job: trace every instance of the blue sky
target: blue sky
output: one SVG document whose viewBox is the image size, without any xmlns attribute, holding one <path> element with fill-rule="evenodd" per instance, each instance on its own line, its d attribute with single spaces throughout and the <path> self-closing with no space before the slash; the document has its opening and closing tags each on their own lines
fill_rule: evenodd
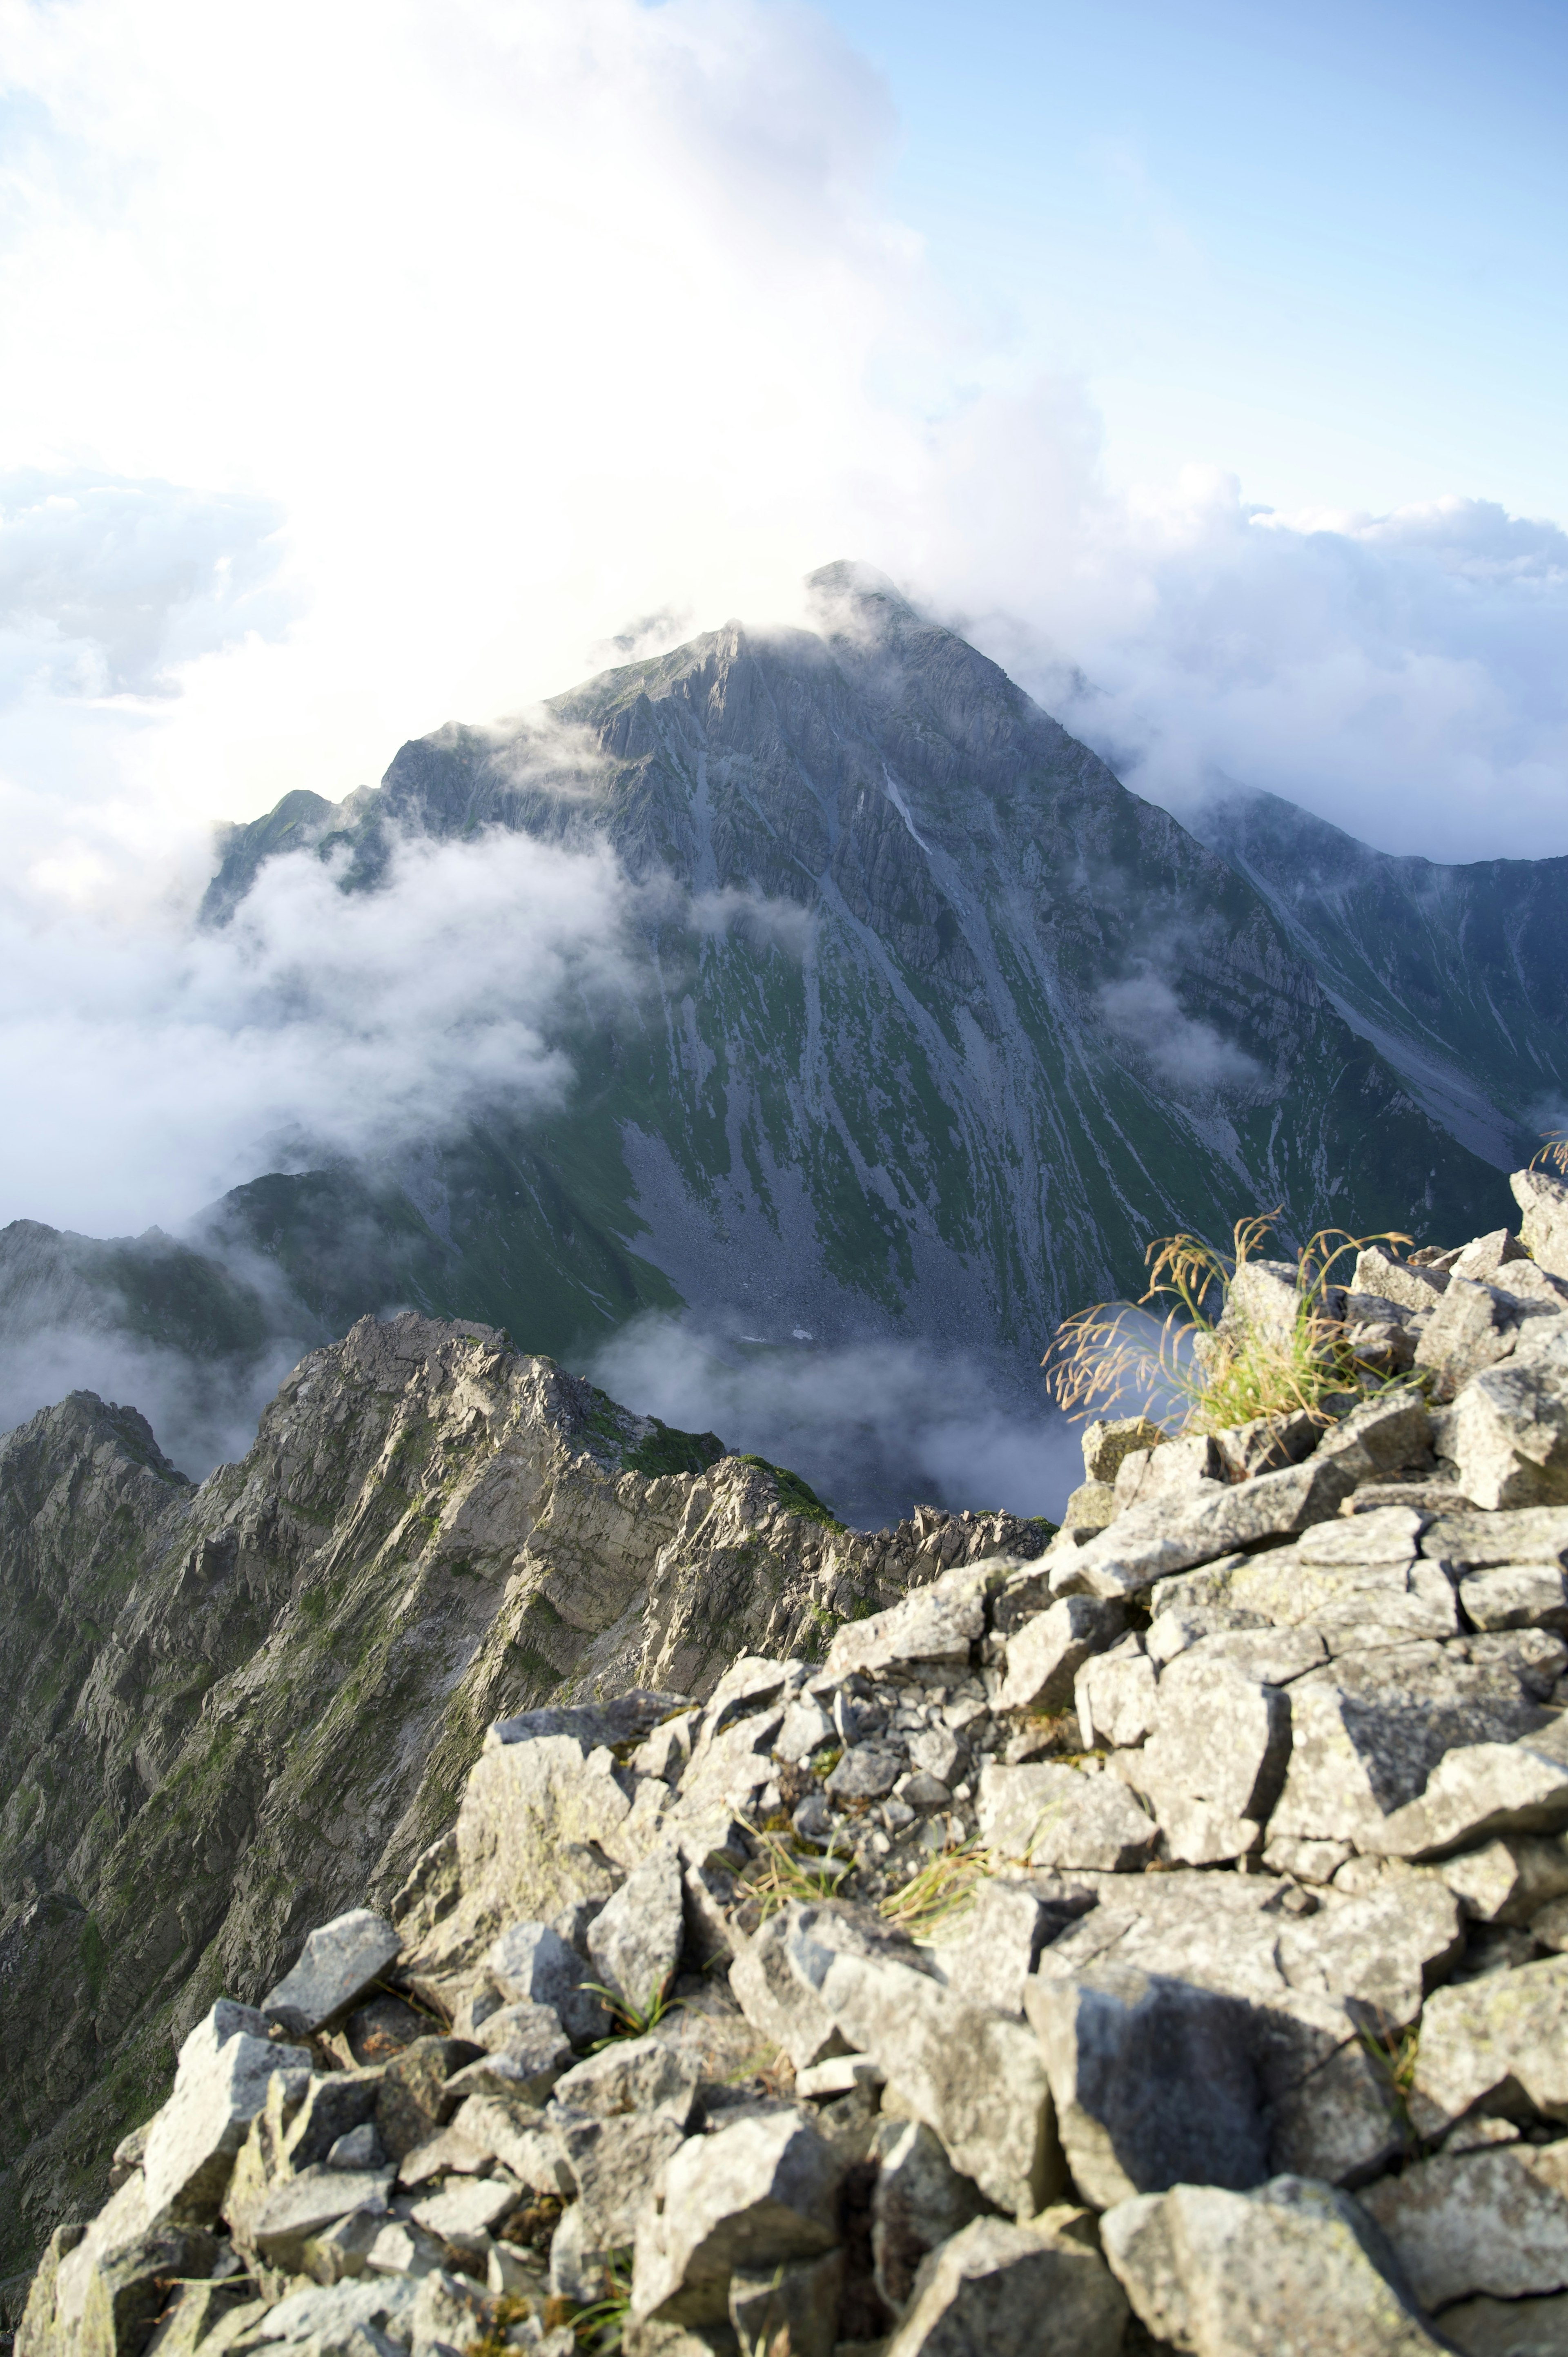
<svg viewBox="0 0 1568 2357">
<path fill-rule="evenodd" d="M 890 198 L 977 321 L 977 375 L 1059 367 L 1083 371 L 1104 419 L 1107 461 L 1122 479 L 1154 479 L 1195 458 L 1239 472 L 1248 496 L 1276 505 L 1387 508 L 1451 491 L 1482 493 L 1525 515 L 1568 519 L 1568 8 L 1503 0 L 1488 5 L 1237 5 L 1226 0 L 1011 5 L 1007 0 L 830 0 L 826 14 L 884 74 L 899 119 Z"/>
</svg>

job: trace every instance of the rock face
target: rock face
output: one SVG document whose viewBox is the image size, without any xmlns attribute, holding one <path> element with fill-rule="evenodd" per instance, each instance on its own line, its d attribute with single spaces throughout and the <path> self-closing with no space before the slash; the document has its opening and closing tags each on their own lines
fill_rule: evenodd
<svg viewBox="0 0 1568 2357">
<path fill-rule="evenodd" d="M 420 1855 L 449 1824 L 489 1722 L 562 1699 L 626 1688 L 673 1690 L 618 1716 L 559 1714 L 547 1731 L 596 1727 L 602 1740 L 638 1739 L 673 1702 L 706 1692 L 736 1652 L 823 1649 L 843 1616 L 886 1604 L 964 1555 L 1039 1541 L 1030 1525 L 936 1514 L 869 1540 L 802 1512 L 771 1473 L 626 1412 L 547 1361 L 515 1355 L 497 1334 L 407 1317 L 358 1325 L 343 1342 L 307 1357 L 282 1388 L 248 1457 L 195 1489 L 164 1458 L 141 1416 L 79 1394 L 0 1440 L 0 2021 L 43 2043 L 39 2071 L 5 2073 L 0 2109 L 4 2273 L 26 2264 L 73 2183 L 91 2183 L 115 2141 L 166 2089 L 178 2043 L 220 1990 L 276 2007 L 289 2035 L 313 2030 L 359 1972 L 371 1983 L 398 1942 L 365 1926 L 317 1957 L 295 1961 L 308 1925 L 367 1900 L 381 1913 Z M 381 2032 L 364 2008 L 366 2057 Z"/>
<path fill-rule="evenodd" d="M 815 2357 L 871 2341 L 903 2357 L 1015 2351 L 1116 2357 L 1152 2346 L 1200 2357 L 1410 2357 L 1486 2342 L 1504 2302 L 1527 2339 L 1568 2294 L 1568 1655 L 1552 1571 L 1568 1572 L 1568 1513 L 1549 1500 L 1487 1508 L 1451 1452 L 1468 1387 L 1434 1415 L 1423 1379 L 1278 1437 L 1242 1427 L 1162 1447 L 1161 1505 L 1187 1560 L 1168 1566 L 1133 1463 L 1107 1525 L 1066 1528 L 1035 1558 L 1005 1547 L 958 1561 L 808 1651 L 800 1611 L 771 1652 L 742 1617 L 728 1665 L 693 1698 L 671 1691 L 668 1625 L 629 1602 L 580 1656 L 623 1678 L 491 1722 L 455 1814 L 379 1911 L 374 1889 L 267 1955 L 267 2011 L 251 2010 L 239 1973 L 188 2030 L 173 2093 L 115 2151 L 116 2191 L 93 2218 L 60 2222 L 33 2282 L 16 2357 L 125 2348 L 213 2356 L 286 2342 L 426 2357 L 475 2341 L 566 2356 L 564 2321 L 628 2286 L 627 2357 L 768 2345 Z M 1109 1544 L 1121 1548 L 1119 1595 L 1063 1612 Z M 1539 1367 L 1568 1353 L 1568 1315 L 1548 1311 L 1528 1343 Z M 1508 1572 L 1506 1625 L 1470 1616 L 1466 1589 Z M 631 1480 L 577 1456 L 576 1497 Z M 1131 1701 L 1101 1673 L 1140 1663 Z M 724 1466 L 663 1480 L 720 1489 Z M 625 1493 L 652 1521 L 659 1482 Z"/>
</svg>

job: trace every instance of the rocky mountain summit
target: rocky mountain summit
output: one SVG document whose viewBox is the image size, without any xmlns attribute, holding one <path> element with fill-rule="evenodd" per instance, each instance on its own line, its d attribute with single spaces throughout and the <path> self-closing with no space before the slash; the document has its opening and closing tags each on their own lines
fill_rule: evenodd
<svg viewBox="0 0 1568 2357">
<path fill-rule="evenodd" d="M 392 1892 L 241 1958 L 185 2021 L 173 2094 L 119 2145 L 108 2204 L 56 2228 L 16 2339 L 18 2357 L 194 2357 L 276 2350 L 333 2357 L 623 2348 L 628 2357 L 1110 2357 L 1131 2351 L 1276 2357 L 1528 2357 L 1568 2347 L 1568 1184 L 1532 1169 L 1513 1178 L 1521 1223 L 1452 1248 L 1366 1249 L 1333 1314 L 1380 1384 L 1333 1409 L 1171 1438 L 1144 1421 L 1090 1426 L 1072 1519 L 1042 1552 L 1006 1543 L 939 1570 L 885 1609 L 843 1620 L 825 1646 L 746 1647 L 703 1695 L 611 1687 L 613 1671 L 676 1681 L 691 1658 L 670 1641 L 600 1647 L 597 1691 L 490 1723 L 455 1813 Z M 1227 1309 L 1250 1329 L 1299 1314 L 1291 1270 L 1252 1264 Z"/>
<path fill-rule="evenodd" d="M 959 1559 L 1040 1542 L 1050 1526 L 925 1510 L 897 1529 L 869 1534 L 844 1531 L 793 1476 L 628 1412 L 547 1360 L 517 1355 L 495 1331 L 405 1317 L 356 1325 L 344 1340 L 305 1358 L 263 1415 L 254 1448 L 196 1489 L 164 1457 L 141 1415 L 79 1393 L 0 1439 L 0 1668 L 9 1707 L 0 1729 L 0 2035 L 36 2059 L 0 2085 L 3 2272 L 26 2267 L 62 2209 L 102 2191 L 113 2142 L 165 2094 L 174 2050 L 221 1989 L 248 2003 L 268 1986 L 311 1922 L 366 1898 L 383 1904 L 454 1814 L 489 1722 L 579 1695 L 629 1687 L 703 1696 L 738 1652 L 821 1653 L 843 1619 L 881 1609 Z"/>
</svg>

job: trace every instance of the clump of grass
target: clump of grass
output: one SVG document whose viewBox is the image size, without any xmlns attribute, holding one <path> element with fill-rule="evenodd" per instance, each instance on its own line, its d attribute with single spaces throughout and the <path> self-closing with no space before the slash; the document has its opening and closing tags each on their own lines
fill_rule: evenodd
<svg viewBox="0 0 1568 2357">
<path fill-rule="evenodd" d="M 1411 1237 L 1394 1231 L 1359 1238 L 1339 1229 L 1318 1230 L 1296 1255 L 1298 1306 L 1292 1329 L 1283 1335 L 1225 1314 L 1237 1275 L 1258 1252 L 1281 1214 L 1277 1211 L 1237 1222 L 1229 1254 L 1189 1233 L 1157 1240 L 1147 1248 L 1148 1288 L 1136 1303 L 1098 1303 L 1063 1321 L 1044 1360 L 1053 1394 L 1069 1412 L 1086 1415 L 1097 1404 L 1114 1401 L 1128 1383 L 1165 1395 L 1187 1433 L 1208 1433 L 1300 1412 L 1326 1426 L 1347 1393 L 1369 1394 L 1391 1387 L 1390 1381 L 1356 1360 L 1326 1307 L 1332 1271 L 1344 1256 L 1373 1244 L 1409 1245 Z M 1152 1334 L 1148 1329 L 1150 1311 L 1160 1318 Z"/>
<path fill-rule="evenodd" d="M 1531 1166 L 1547 1163 L 1553 1164 L 1560 1174 L 1568 1178 L 1568 1132 L 1553 1132 L 1541 1133 L 1545 1142 L 1532 1157 Z"/>
<path fill-rule="evenodd" d="M 640 2004 L 600 1984 L 585 1983 L 581 1986 L 602 1998 L 616 2025 L 606 2038 L 596 2041 L 592 2050 L 597 2051 L 622 2040 L 641 2038 L 649 2034 L 667 2015 L 683 2007 L 686 2000 L 670 1996 L 672 1975 L 656 1986 Z"/>
<path fill-rule="evenodd" d="M 1383 2078 L 1412 2151 L 1421 2143 L 1411 2115 L 1410 2101 L 1413 2089 L 1420 2039 L 1419 2026 L 1400 2029 L 1380 2011 L 1378 2029 L 1363 2027 L 1358 2033 L 1359 2041 Z"/>
<path fill-rule="evenodd" d="M 605 2291 L 602 2298 L 576 2311 L 568 2319 L 580 2347 L 596 2352 L 598 2357 L 608 2357 L 620 2348 L 630 2303 L 631 2288 L 631 2253 L 629 2249 L 607 2255 L 604 2270 Z"/>
<path fill-rule="evenodd" d="M 758 1846 L 758 1857 L 739 1878 L 748 1896 L 757 1906 L 759 1924 L 793 1900 L 812 1902 L 832 1894 L 852 1867 L 853 1860 L 796 1850 L 784 1836 L 757 1828 L 741 1818 L 745 1830 Z"/>
<path fill-rule="evenodd" d="M 977 1840 L 960 1845 L 949 1845 L 898 1889 L 881 1900 L 878 1910 L 884 1918 L 914 1939 L 928 1939 L 940 1930 L 950 1927 L 972 1909 L 977 1887 L 985 1877 L 993 1862 L 988 1849 Z"/>
</svg>

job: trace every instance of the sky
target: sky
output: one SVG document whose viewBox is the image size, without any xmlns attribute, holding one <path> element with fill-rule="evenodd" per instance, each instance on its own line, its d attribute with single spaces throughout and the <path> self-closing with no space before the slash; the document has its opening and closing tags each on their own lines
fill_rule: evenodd
<svg viewBox="0 0 1568 2357">
<path fill-rule="evenodd" d="M 382 909 L 322 961 L 316 879 L 267 891 L 220 950 L 192 931 L 218 822 L 253 817 L 295 786 L 336 798 L 379 777 L 400 744 L 446 721 L 516 715 L 604 666 L 737 617 L 762 627 L 804 620 L 803 575 L 858 556 L 973 638 L 1147 795 L 1179 812 L 1234 783 L 1282 792 L 1384 849 L 1448 859 L 1568 855 L 1568 483 L 1563 10 L 1530 4 L 1317 6 L 825 0 L 0 0 L 0 1092 L 30 1111 L 0 1136 L 0 1222 L 22 1215 L 109 1233 L 178 1220 L 323 1125 L 344 1149 L 393 1135 L 433 1086 L 460 1092 L 506 1054 L 539 1096 L 568 1084 L 546 1046 L 551 1007 L 620 920 L 618 886 L 594 867 L 504 879 L 552 919 L 521 961 L 479 859 L 411 863 Z M 429 1006 L 408 1021 L 399 985 L 428 965 Z"/>
</svg>

